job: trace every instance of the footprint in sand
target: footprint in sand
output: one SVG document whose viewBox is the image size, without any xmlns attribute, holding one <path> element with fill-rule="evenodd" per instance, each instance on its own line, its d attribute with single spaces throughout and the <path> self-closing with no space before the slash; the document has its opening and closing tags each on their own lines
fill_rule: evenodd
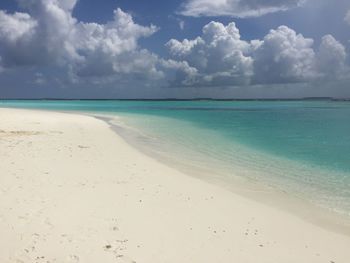
<svg viewBox="0 0 350 263">
<path fill-rule="evenodd" d="M 113 253 L 116 258 L 116 259 L 120 260 L 123 259 L 123 262 L 133 262 L 132 260 L 128 261 L 124 261 L 128 259 L 127 258 L 124 254 L 123 252 L 127 249 L 127 244 L 128 240 L 126 239 L 122 239 L 124 240 L 116 240 L 113 242 L 107 242 L 105 246 L 103 247 L 106 252 L 108 252 Z"/>
</svg>

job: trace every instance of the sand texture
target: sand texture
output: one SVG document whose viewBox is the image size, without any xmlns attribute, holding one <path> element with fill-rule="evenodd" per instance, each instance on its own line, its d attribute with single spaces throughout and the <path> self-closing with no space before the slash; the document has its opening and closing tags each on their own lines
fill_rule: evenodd
<svg viewBox="0 0 350 263">
<path fill-rule="evenodd" d="M 310 223 L 286 211 L 246 198 L 220 187 L 182 173 L 145 155 L 129 145 L 110 128 L 107 123 L 92 117 L 74 114 L 28 110 L 0 109 L 0 263 L 36 262 L 41 263 L 83 262 L 106 263 L 110 262 L 189 263 L 222 262 L 297 263 L 346 263 L 350 262 L 350 237 Z"/>
</svg>

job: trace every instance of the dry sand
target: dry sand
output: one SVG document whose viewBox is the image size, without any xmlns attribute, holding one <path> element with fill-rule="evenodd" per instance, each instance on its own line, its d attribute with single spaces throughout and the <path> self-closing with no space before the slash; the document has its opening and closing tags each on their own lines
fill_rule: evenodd
<svg viewBox="0 0 350 263">
<path fill-rule="evenodd" d="M 177 263 L 188 262 L 194 263 L 215 262 L 302 263 L 323 262 L 350 263 L 350 237 L 305 221 L 293 214 L 263 203 L 246 198 L 220 187 L 184 174 L 149 157 L 130 146 L 110 128 L 107 123 L 89 116 L 30 110 L 0 109 L 0 263 L 17 262 L 92 262 L 96 263 L 123 262 Z"/>
</svg>

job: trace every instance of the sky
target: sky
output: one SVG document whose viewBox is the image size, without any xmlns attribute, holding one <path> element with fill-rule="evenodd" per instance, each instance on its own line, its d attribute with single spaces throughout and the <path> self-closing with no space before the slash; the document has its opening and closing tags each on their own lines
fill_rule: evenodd
<svg viewBox="0 0 350 263">
<path fill-rule="evenodd" d="M 350 1 L 346 0 L 176 0 L 169 1 L 154 0 L 0 0 L 0 98 L 148 98 L 281 98 L 326 97 L 350 98 Z"/>
</svg>

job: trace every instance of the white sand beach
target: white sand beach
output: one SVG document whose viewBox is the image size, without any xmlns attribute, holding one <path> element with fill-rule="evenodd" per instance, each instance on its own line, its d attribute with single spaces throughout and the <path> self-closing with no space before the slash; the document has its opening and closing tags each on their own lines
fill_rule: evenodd
<svg viewBox="0 0 350 263">
<path fill-rule="evenodd" d="M 59 262 L 107 263 L 112 262 L 185 263 L 251 262 L 268 263 L 350 263 L 350 236 L 309 222 L 290 212 L 237 194 L 224 188 L 182 173 L 142 153 L 128 144 L 104 122 L 95 118 L 77 114 L 15 109 L 0 109 L 0 263 Z"/>
</svg>

